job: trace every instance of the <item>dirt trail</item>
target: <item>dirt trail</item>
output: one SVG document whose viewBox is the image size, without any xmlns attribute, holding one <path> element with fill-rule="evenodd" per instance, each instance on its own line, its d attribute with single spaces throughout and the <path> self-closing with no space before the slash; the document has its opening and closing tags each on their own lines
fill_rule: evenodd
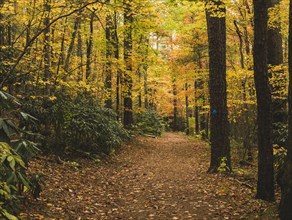
<svg viewBox="0 0 292 220">
<path fill-rule="evenodd" d="M 186 136 L 173 133 L 166 133 L 161 138 L 139 137 L 131 143 L 125 146 L 123 151 L 106 164 L 97 165 L 87 160 L 81 161 L 79 169 L 65 165 L 60 165 L 55 163 L 38 161 L 31 165 L 32 169 L 42 169 L 46 175 L 46 187 L 39 201 L 30 201 L 26 212 L 22 214 L 23 219 L 142 219 L 159 219 L 163 220 L 174 219 L 255 219 L 259 218 L 258 214 L 261 210 L 266 208 L 265 204 L 253 199 L 254 192 L 237 181 L 232 177 L 224 177 L 220 175 L 213 175 L 207 174 L 209 155 L 208 146 L 200 141 L 190 140 Z"/>
</svg>

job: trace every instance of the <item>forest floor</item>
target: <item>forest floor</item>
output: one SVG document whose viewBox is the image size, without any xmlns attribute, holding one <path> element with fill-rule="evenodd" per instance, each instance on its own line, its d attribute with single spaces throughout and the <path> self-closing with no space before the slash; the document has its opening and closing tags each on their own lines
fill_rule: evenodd
<svg viewBox="0 0 292 220">
<path fill-rule="evenodd" d="M 256 182 L 253 176 L 247 175 L 251 170 L 238 169 L 235 173 L 227 176 L 222 174 L 210 174 L 206 172 L 209 165 L 209 148 L 207 144 L 199 140 L 193 140 L 184 135 L 175 133 L 165 133 L 160 138 L 138 137 L 123 146 L 121 151 L 107 161 L 98 164 L 88 159 L 76 159 L 76 163 L 65 163 L 61 164 L 43 157 L 37 159 L 30 164 L 30 173 L 40 169 L 45 175 L 45 188 L 37 202 L 32 199 L 28 200 L 24 211 L 21 215 L 21 219 L 125 219 L 150 219 L 156 220 L 187 219 L 199 220 L 210 219 L 279 219 L 276 215 L 276 204 L 263 202 L 254 198 Z"/>
</svg>

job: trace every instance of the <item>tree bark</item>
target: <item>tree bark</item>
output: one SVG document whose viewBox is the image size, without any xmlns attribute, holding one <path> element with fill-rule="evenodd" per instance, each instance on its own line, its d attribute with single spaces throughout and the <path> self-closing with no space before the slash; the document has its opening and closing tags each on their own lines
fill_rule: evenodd
<svg viewBox="0 0 292 220">
<path fill-rule="evenodd" d="M 198 96 L 199 83 L 197 79 L 194 82 L 194 88 L 195 102 L 194 106 L 195 105 L 194 115 L 195 119 L 195 133 L 198 135 L 200 132 L 200 127 L 199 123 L 200 125 L 199 118 L 199 109 L 198 102 L 199 94 Z"/>
<path fill-rule="evenodd" d="M 79 24 L 81 20 L 80 14 L 78 14 L 76 20 L 75 18 L 73 33 L 72 31 L 71 41 L 68 49 L 67 54 L 65 61 L 64 68 L 65 72 L 68 72 L 69 68 L 70 60 L 73 50 L 74 46 L 77 33 L 79 25 Z M 65 76 L 64 78 L 66 78 Z"/>
<path fill-rule="evenodd" d="M 224 161 L 226 165 L 225 169 L 226 173 L 231 171 L 230 145 L 229 140 L 229 128 L 227 104 L 226 79 L 226 32 L 225 9 L 223 1 L 211 0 L 206 3 L 213 5 L 211 9 L 206 8 L 208 32 L 209 54 L 209 80 L 210 102 L 210 113 L 211 111 L 210 125 L 211 158 L 210 166 L 208 172 L 218 172 L 221 163 Z"/>
<path fill-rule="evenodd" d="M 133 65 L 132 62 L 132 35 L 133 15 L 132 8 L 131 3 L 132 5 L 132 0 L 127 1 L 125 0 L 124 3 L 125 8 L 124 11 L 124 19 L 125 31 L 124 36 L 125 34 L 124 43 L 124 52 L 125 70 L 123 79 L 124 95 L 123 97 L 124 101 L 124 110 L 123 125 L 126 127 L 131 127 L 133 123 L 133 113 L 132 92 L 133 83 L 132 74 Z"/>
<path fill-rule="evenodd" d="M 188 89 L 188 85 L 189 87 L 188 83 L 185 83 L 185 90 L 186 92 L 185 99 L 186 113 L 185 111 L 186 117 L 186 135 L 190 135 L 189 120 L 189 104 Z"/>
<path fill-rule="evenodd" d="M 51 60 L 51 33 L 51 29 L 49 25 L 50 23 L 50 18 L 51 4 L 50 0 L 46 0 L 44 6 L 46 14 L 45 18 L 44 19 L 44 26 L 47 27 L 44 32 L 44 79 L 45 81 L 49 80 L 51 73 L 50 74 Z M 46 85 L 46 95 L 48 95 L 50 94 L 48 82 Z"/>
<path fill-rule="evenodd" d="M 112 69 L 113 49 L 113 26 L 113 22 L 111 13 L 109 10 L 107 11 L 106 20 L 105 34 L 106 40 L 106 56 L 105 75 L 106 75 L 105 80 L 105 86 L 106 94 L 105 107 L 108 108 L 112 109 Z M 110 1 L 108 0 L 107 2 L 109 5 Z"/>
<path fill-rule="evenodd" d="M 288 141 L 287 156 L 285 162 L 284 161 L 283 171 L 282 175 L 280 179 L 281 193 L 280 212 L 280 216 L 281 220 L 292 220 L 292 214 L 291 210 L 292 204 L 292 1 L 290 0 L 289 21 L 289 35 L 288 39 L 289 43 L 289 53 L 288 57 L 289 69 L 289 84 L 288 103 L 289 107 L 288 112 Z"/>
<path fill-rule="evenodd" d="M 90 21 L 90 25 L 89 23 L 90 29 L 89 38 L 87 42 L 86 59 L 86 79 L 87 81 L 91 74 L 91 67 L 92 55 L 93 39 L 93 28 L 94 16 L 94 12 L 92 12 L 91 14 Z"/>
<path fill-rule="evenodd" d="M 270 70 L 275 78 L 276 78 L 275 83 L 271 84 L 272 94 L 276 93 L 272 100 L 272 105 L 273 123 L 286 123 L 287 121 L 286 107 L 287 103 L 287 99 L 279 96 L 277 92 L 286 90 L 284 82 L 282 85 L 277 83 L 283 81 L 283 74 L 284 72 L 281 66 L 283 63 L 283 49 L 282 42 L 281 25 L 279 21 L 276 21 L 272 27 L 268 27 L 268 33 L 267 31 L 268 36 L 267 40 L 268 48 L 268 63 L 271 67 Z M 278 6 L 280 4 L 280 0 L 268 0 L 268 8 L 271 9 Z M 277 72 L 272 68 L 277 66 L 281 68 L 279 70 L 277 67 Z"/>
<path fill-rule="evenodd" d="M 268 77 L 267 54 L 267 4 L 266 0 L 254 0 L 254 52 L 254 77 L 256 90 L 257 104 L 257 113 L 258 135 L 258 167 L 257 198 L 269 201 L 274 201 L 274 178 L 273 155 L 273 151 L 271 137 L 272 130 L 271 99 L 271 93 L 269 85 Z"/>
<path fill-rule="evenodd" d="M 177 131 L 179 130 L 178 127 L 178 115 L 177 100 L 177 90 L 176 79 L 174 76 L 173 81 L 173 127 L 173 131 Z"/>
<path fill-rule="evenodd" d="M 3 23 L 2 23 L 4 15 L 3 17 L 3 13 L 2 15 L 1 10 L 4 4 L 4 0 L 0 0 L 0 23 L 1 21 L 0 26 L 0 46 L 4 46 L 5 44 L 5 27 Z"/>
</svg>

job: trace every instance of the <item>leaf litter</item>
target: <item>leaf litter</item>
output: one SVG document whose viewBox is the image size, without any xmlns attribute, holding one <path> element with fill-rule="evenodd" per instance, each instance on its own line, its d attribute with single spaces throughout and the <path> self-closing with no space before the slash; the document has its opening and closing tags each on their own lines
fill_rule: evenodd
<svg viewBox="0 0 292 220">
<path fill-rule="evenodd" d="M 183 135 L 174 133 L 166 133 L 161 137 L 157 138 L 145 137 L 138 137 L 123 146 L 121 151 L 107 161 L 97 164 L 88 159 L 78 159 L 78 168 L 67 163 L 60 164 L 46 157 L 41 157 L 33 161 L 28 168 L 30 173 L 41 171 L 45 174 L 45 186 L 38 201 L 29 198 L 19 218 L 24 219 L 142 219 L 162 219 L 200 219 L 278 219 L 276 212 L 265 214 L 276 208 L 276 203 L 269 203 L 254 199 L 256 182 L 254 178 L 249 179 L 248 186 L 253 185 L 252 187 L 247 187 L 242 183 L 247 180 L 241 175 L 207 174 L 209 162 L 209 146 L 204 142 L 197 140 L 192 140 Z"/>
</svg>

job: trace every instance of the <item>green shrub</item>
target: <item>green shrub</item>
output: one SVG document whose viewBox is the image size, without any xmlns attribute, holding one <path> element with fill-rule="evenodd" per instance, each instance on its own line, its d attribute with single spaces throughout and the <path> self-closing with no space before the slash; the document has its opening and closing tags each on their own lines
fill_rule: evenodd
<svg viewBox="0 0 292 220">
<path fill-rule="evenodd" d="M 37 119 L 19 110 L 20 104 L 17 99 L 4 91 L 0 91 L 0 106 L 3 114 L 10 118 L 0 118 L 0 219 L 2 217 L 6 219 L 18 219 L 14 216 L 20 213 L 20 209 L 21 195 L 26 188 L 30 189 L 32 185 L 28 179 L 25 172 L 27 163 L 39 150 L 34 142 L 28 139 L 33 133 L 27 130 L 28 127 L 18 125 L 28 125 L 32 120 L 37 122 Z M 15 114 L 11 114 L 12 111 Z"/>
<path fill-rule="evenodd" d="M 4 142 L 0 142 L 0 156 L 1 154 L 0 161 L 0 201 L 3 201 L 0 204 L 0 211 L 1 215 L 7 218 L 11 219 L 11 216 L 19 214 L 20 210 L 19 203 L 20 205 L 20 195 L 23 190 L 22 186 L 30 187 L 29 182 L 26 176 L 25 171 L 25 164 L 19 155 L 13 150 L 11 146 Z"/>
<path fill-rule="evenodd" d="M 114 148 L 122 143 L 122 141 L 129 137 L 128 133 L 116 119 L 116 114 L 110 109 L 105 108 L 101 106 L 96 102 L 83 99 L 79 99 L 75 102 L 67 103 L 64 112 L 64 128 L 63 126 L 64 138 L 65 138 L 67 147 L 87 151 L 94 153 L 101 153 L 111 154 L 114 150 Z"/>
<path fill-rule="evenodd" d="M 162 134 L 163 130 L 163 119 L 154 111 L 144 111 L 146 112 L 137 113 L 135 116 L 135 126 L 139 133 L 144 134 L 148 134 L 152 135 L 159 136 Z"/>
</svg>

